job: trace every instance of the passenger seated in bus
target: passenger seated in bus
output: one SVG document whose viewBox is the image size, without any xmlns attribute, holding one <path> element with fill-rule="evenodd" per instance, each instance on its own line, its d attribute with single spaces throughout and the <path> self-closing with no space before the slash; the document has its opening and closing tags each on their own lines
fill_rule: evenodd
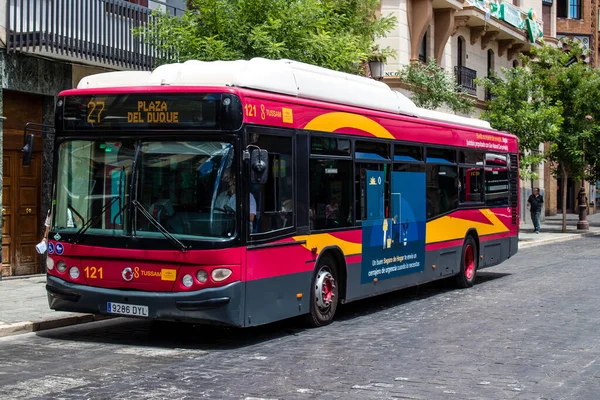
<svg viewBox="0 0 600 400">
<path fill-rule="evenodd" d="M 228 212 L 235 213 L 236 209 L 236 187 L 235 180 L 232 176 L 229 170 L 223 172 L 222 180 L 226 185 L 227 189 L 221 192 L 217 197 L 215 203 L 215 209 L 219 212 Z M 250 232 L 254 232 L 252 227 L 256 217 L 256 202 L 252 193 L 249 193 L 250 211 L 249 224 L 250 222 Z"/>
<path fill-rule="evenodd" d="M 339 226 L 339 217 L 340 219 L 339 211 L 339 207 L 335 198 L 331 198 L 325 209 L 326 224 L 326 228 L 334 228 Z"/>
</svg>

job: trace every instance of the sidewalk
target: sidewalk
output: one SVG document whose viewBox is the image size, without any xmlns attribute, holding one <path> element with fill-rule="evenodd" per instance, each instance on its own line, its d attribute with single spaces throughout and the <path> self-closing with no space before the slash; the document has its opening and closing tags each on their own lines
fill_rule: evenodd
<svg viewBox="0 0 600 400">
<path fill-rule="evenodd" d="M 533 233 L 533 225 L 529 214 L 526 214 L 527 222 L 521 222 L 519 237 L 519 249 L 523 249 L 529 247 L 546 244 L 550 242 L 555 243 L 575 239 L 584 236 L 593 236 L 600 235 L 600 213 L 586 216 L 590 226 L 588 231 L 577 230 L 578 215 L 574 214 L 567 214 L 567 232 L 562 234 L 562 214 L 558 214 L 554 216 L 547 216 L 541 224 L 541 231 L 539 234 Z"/>
<path fill-rule="evenodd" d="M 34 275 L 25 277 L 3 278 L 0 282 L 0 326 L 0 337 L 21 333 L 50 329 L 98 320 L 107 318 L 102 316 L 54 311 L 49 308 L 45 289 L 46 275 Z"/>
<path fill-rule="evenodd" d="M 0 283 L 0 337 L 21 333 L 50 329 L 109 318 L 105 316 L 96 316 L 89 314 L 80 314 L 54 311 L 49 309 L 45 287 L 46 278 L 44 274 L 19 278 L 3 278 Z M 600 213 L 588 216 L 590 227 L 589 231 L 577 231 L 576 226 L 578 218 L 575 214 L 567 214 L 567 233 L 561 233 L 562 215 L 547 217 L 541 225 L 541 234 L 534 234 L 532 223 L 521 223 L 519 249 L 545 244 L 565 241 L 579 238 L 583 236 L 600 235 Z M 529 222 L 529 214 L 526 218 Z"/>
</svg>

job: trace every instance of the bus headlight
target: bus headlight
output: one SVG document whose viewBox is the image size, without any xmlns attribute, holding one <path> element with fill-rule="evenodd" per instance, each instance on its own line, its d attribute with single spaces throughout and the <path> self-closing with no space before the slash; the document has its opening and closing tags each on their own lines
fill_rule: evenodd
<svg viewBox="0 0 600 400">
<path fill-rule="evenodd" d="M 224 268 L 217 268 L 212 271 L 211 275 L 212 279 L 216 282 L 220 282 L 225 280 L 231 276 L 232 272 L 230 269 Z"/>
<path fill-rule="evenodd" d="M 72 266 L 69 270 L 69 274 L 72 279 L 78 279 L 79 275 L 80 277 L 80 272 L 78 268 L 76 266 Z"/>
<path fill-rule="evenodd" d="M 46 262 L 46 266 L 47 270 L 53 270 L 55 265 L 54 262 L 54 261 L 51 257 L 47 257 Z"/>
<path fill-rule="evenodd" d="M 193 282 L 193 279 L 191 275 L 187 274 L 183 276 L 182 280 L 182 284 L 186 287 L 188 288 L 192 286 Z"/>
<path fill-rule="evenodd" d="M 60 260 L 59 262 L 58 260 L 57 266 L 56 264 L 57 269 L 60 273 L 64 273 L 66 271 L 67 267 L 66 263 L 62 260 Z"/>
<path fill-rule="evenodd" d="M 199 270 L 196 275 L 197 279 L 200 283 L 203 283 L 207 281 L 208 277 L 208 273 L 204 270 Z"/>
</svg>

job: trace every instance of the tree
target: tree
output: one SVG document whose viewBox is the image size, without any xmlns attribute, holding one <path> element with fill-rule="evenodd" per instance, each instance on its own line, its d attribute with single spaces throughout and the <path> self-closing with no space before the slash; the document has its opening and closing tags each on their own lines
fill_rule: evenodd
<svg viewBox="0 0 600 400">
<path fill-rule="evenodd" d="M 520 175 L 522 179 L 532 179 L 538 177 L 532 172 L 532 167 L 541 163 L 545 158 L 545 154 L 537 152 L 541 143 L 554 141 L 559 133 L 563 120 L 563 108 L 561 104 L 551 104 L 551 100 L 544 95 L 543 88 L 536 82 L 537 78 L 530 69 L 521 67 L 509 69 L 501 69 L 504 79 L 493 77 L 476 80 L 478 84 L 482 84 L 489 92 L 492 98 L 488 104 L 488 109 L 482 112 L 481 118 L 490 122 L 493 128 L 515 134 L 519 139 L 520 161 Z"/>
<path fill-rule="evenodd" d="M 600 119 L 600 106 L 596 104 L 597 95 L 600 95 L 600 76 L 597 70 L 591 69 L 582 60 L 582 48 L 572 41 L 567 52 L 555 46 L 545 44 L 539 47 L 532 47 L 530 56 L 521 56 L 524 67 L 510 70 L 503 70 L 504 78 L 497 81 L 486 79 L 481 81 L 491 92 L 494 97 L 490 102 L 488 110 L 481 116 L 488 120 L 494 128 L 511 132 L 519 137 L 524 166 L 528 167 L 541 160 L 531 156 L 530 152 L 538 148 L 540 143 L 550 142 L 550 150 L 542 156 L 556 166 L 553 170 L 554 175 L 561 178 L 563 191 L 562 208 L 563 218 L 562 231 L 566 232 L 566 197 L 567 180 L 569 176 L 575 179 L 583 179 L 597 169 L 598 155 L 597 147 L 585 146 L 586 142 L 597 142 L 597 129 L 593 124 Z"/>
<path fill-rule="evenodd" d="M 438 66 L 434 59 L 430 59 L 429 63 L 413 62 L 404 66 L 399 72 L 399 79 L 410 86 L 413 92 L 411 99 L 417 106 L 429 109 L 436 109 L 445 105 L 453 111 L 458 112 L 469 113 L 474 108 L 474 100 L 469 97 L 460 85 L 458 85 L 454 76 L 448 73 Z"/>
<path fill-rule="evenodd" d="M 140 28 L 136 32 L 140 37 L 158 50 L 160 64 L 173 61 L 200 60 L 205 61 L 247 59 L 258 57 L 273 59 L 286 58 L 345 72 L 360 73 L 361 61 L 366 59 L 376 39 L 382 37 L 394 28 L 397 22 L 394 16 L 377 16 L 378 0 L 193 0 L 188 2 L 188 10 L 180 17 L 176 18 L 161 12 L 155 12 L 147 27 Z"/>
</svg>

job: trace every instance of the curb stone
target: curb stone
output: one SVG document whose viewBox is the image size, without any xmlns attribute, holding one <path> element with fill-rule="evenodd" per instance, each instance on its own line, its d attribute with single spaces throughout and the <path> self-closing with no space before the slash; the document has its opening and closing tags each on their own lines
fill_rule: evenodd
<svg viewBox="0 0 600 400">
<path fill-rule="evenodd" d="M 54 318 L 49 318 L 38 321 L 26 321 L 3 325 L 0 325 L 0 337 L 52 329 L 69 326 L 113 318 L 112 316 L 108 316 L 91 314 L 75 314 L 73 315 L 61 316 Z"/>
<path fill-rule="evenodd" d="M 579 233 L 575 233 L 563 236 L 539 240 L 527 241 L 524 242 L 520 241 L 519 242 L 518 248 L 521 249 L 543 245 L 551 243 L 554 243 L 568 241 L 576 239 L 583 237 L 589 237 L 600 236 L 600 231 L 594 231 L 596 232 Z"/>
</svg>

